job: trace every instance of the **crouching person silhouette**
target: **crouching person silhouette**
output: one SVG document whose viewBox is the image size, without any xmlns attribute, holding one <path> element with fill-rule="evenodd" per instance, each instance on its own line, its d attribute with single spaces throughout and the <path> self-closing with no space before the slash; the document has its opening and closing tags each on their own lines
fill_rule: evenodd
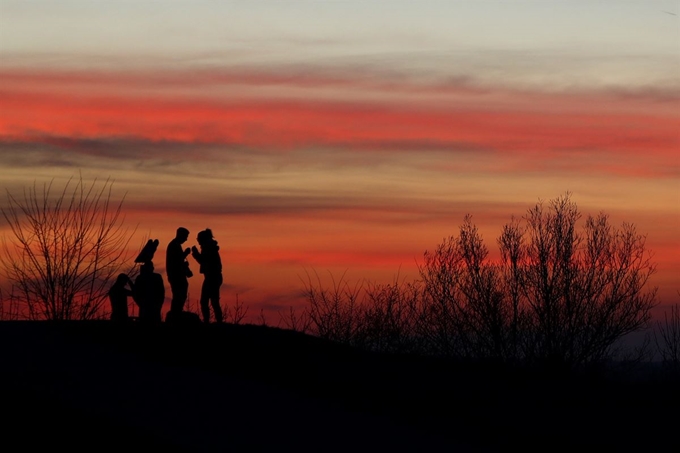
<svg viewBox="0 0 680 453">
<path fill-rule="evenodd" d="M 139 309 L 139 318 L 140 322 L 151 323 L 161 323 L 161 311 L 165 296 L 165 291 L 163 277 L 159 274 L 154 272 L 153 262 L 149 261 L 143 264 L 140 268 L 140 273 L 134 282 L 133 293 L 133 298 Z"/>
<path fill-rule="evenodd" d="M 210 306 L 212 306 L 216 323 L 220 323 L 224 320 L 220 304 L 220 288 L 223 282 L 221 259 L 219 253 L 219 248 L 210 229 L 206 229 L 198 233 L 197 238 L 200 248 L 200 252 L 194 245 L 191 250 L 193 258 L 200 264 L 200 273 L 204 274 L 204 279 L 201 290 L 200 304 L 204 322 L 209 324 L 210 320 Z"/>
<path fill-rule="evenodd" d="M 133 290 L 125 287 L 130 284 L 130 288 L 134 288 L 134 284 L 127 274 L 121 272 L 118 276 L 115 282 L 109 290 L 108 295 L 111 305 L 111 321 L 118 322 L 126 322 L 128 319 L 128 297 L 133 295 Z"/>
</svg>

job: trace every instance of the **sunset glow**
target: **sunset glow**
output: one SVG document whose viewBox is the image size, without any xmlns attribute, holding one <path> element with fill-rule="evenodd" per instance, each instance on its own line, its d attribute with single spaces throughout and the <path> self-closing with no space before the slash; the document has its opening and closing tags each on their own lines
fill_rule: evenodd
<svg viewBox="0 0 680 453">
<path fill-rule="evenodd" d="M 674 1 L 626 2 L 393 2 L 364 1 L 328 2 L 171 2 L 165 6 L 152 2 L 1 2 L 0 7 L 0 177 L 2 188 L 16 194 L 32 183 L 63 182 L 82 171 L 84 179 L 114 179 L 114 197 L 125 197 L 126 224 L 137 229 L 133 249 L 147 236 L 161 240 L 157 268 L 163 272 L 165 247 L 179 225 L 190 229 L 189 245 L 194 245 L 197 231 L 211 227 L 220 246 L 224 269 L 223 301 L 228 305 L 238 298 L 256 316 L 262 311 L 276 325 L 279 310 L 305 303 L 299 295 L 309 274 L 342 276 L 353 282 L 415 279 L 422 254 L 456 231 L 466 213 L 471 213 L 494 257 L 497 253 L 496 238 L 512 215 L 520 217 L 536 202 L 570 192 L 584 215 L 607 211 L 615 225 L 632 221 L 643 234 L 658 266 L 654 279 L 662 306 L 679 302 L 680 278 L 680 46 L 678 18 L 662 11 L 678 11 Z M 201 289 L 197 263 L 191 261 L 190 300 L 195 302 Z M 9 233 L 3 219 L 0 234 Z"/>
</svg>

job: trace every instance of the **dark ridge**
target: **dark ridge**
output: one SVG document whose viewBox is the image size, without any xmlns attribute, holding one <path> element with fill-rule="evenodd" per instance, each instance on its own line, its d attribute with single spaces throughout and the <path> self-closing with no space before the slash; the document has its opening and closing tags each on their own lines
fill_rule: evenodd
<svg viewBox="0 0 680 453">
<path fill-rule="evenodd" d="M 462 363 L 428 357 L 371 353 L 292 331 L 265 326 L 224 324 L 172 325 L 115 324 L 107 321 L 87 322 L 0 322 L 2 403 L 3 412 L 2 437 L 26 449 L 50 445 L 82 450 L 117 448 L 158 448 L 164 451 L 282 450 L 311 451 L 505 451 L 516 447 L 530 452 L 592 447 L 629 451 L 667 443 L 675 433 L 680 396 L 678 382 L 652 370 L 638 375 L 595 372 L 568 376 L 547 374 L 539 370 L 513 369 L 490 363 Z"/>
</svg>

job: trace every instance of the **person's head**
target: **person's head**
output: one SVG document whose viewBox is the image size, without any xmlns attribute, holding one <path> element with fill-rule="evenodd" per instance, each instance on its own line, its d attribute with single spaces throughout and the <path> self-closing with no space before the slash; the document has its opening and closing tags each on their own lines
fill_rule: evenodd
<svg viewBox="0 0 680 453">
<path fill-rule="evenodd" d="M 197 241 L 200 245 L 204 245 L 209 243 L 209 242 L 213 240 L 213 235 L 211 230 L 210 229 L 206 229 L 202 231 L 200 231 L 197 235 Z"/>
<path fill-rule="evenodd" d="M 129 278 L 126 273 L 120 273 L 117 277 L 115 284 L 121 286 L 123 286 L 128 282 Z"/>
<path fill-rule="evenodd" d="M 183 227 L 179 227 L 176 232 L 176 238 L 181 242 L 179 243 L 184 243 L 188 238 L 189 234 L 189 230 Z"/>
</svg>

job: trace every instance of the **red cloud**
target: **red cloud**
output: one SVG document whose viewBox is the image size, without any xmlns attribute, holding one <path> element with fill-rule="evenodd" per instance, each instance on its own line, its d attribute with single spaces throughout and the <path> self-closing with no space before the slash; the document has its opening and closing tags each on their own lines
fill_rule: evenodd
<svg viewBox="0 0 680 453">
<path fill-rule="evenodd" d="M 412 143 L 416 149 L 420 141 L 430 146 L 434 143 L 442 147 L 466 145 L 472 148 L 487 148 L 501 150 L 545 151 L 564 149 L 584 149 L 674 153 L 678 147 L 677 118 L 637 114 L 599 115 L 573 113 L 555 114 L 541 112 L 432 110 L 412 109 L 407 105 L 389 107 L 382 105 L 300 101 L 268 102 L 257 101 L 234 103 L 193 100 L 183 101 L 148 98 L 128 98 L 69 95 L 46 95 L 0 92 L 0 134 L 8 138 L 30 141 L 39 136 L 57 136 L 75 139 L 119 138 L 190 143 L 231 143 L 252 146 L 285 148 L 312 145 L 378 147 L 395 143 Z"/>
<path fill-rule="evenodd" d="M 46 137 L 62 137 L 70 139 L 127 139 L 160 142 L 198 143 L 225 143 L 259 147 L 286 148 L 314 145 L 362 148 L 443 148 L 486 149 L 540 153 L 555 150 L 587 150 L 659 153 L 669 156 L 676 152 L 679 143 L 677 115 L 663 103 L 632 97 L 612 101 L 611 93 L 588 96 L 565 95 L 511 94 L 501 89 L 489 92 L 390 82 L 369 86 L 366 82 L 339 77 L 334 78 L 223 73 L 178 75 L 110 74 L 85 73 L 43 74 L 5 72 L 0 74 L 5 87 L 0 92 L 0 135 L 6 140 L 39 141 Z M 299 86 L 304 83 L 311 88 L 355 87 L 360 92 L 382 92 L 382 100 L 346 101 L 315 98 L 313 93 L 290 95 L 285 99 L 261 100 L 252 86 L 277 85 L 284 94 L 292 85 Z M 412 96 L 415 87 L 431 94 L 440 88 L 445 95 L 456 89 L 462 94 L 448 105 L 433 101 L 431 96 L 419 99 Z M 237 99 L 224 95 L 209 96 L 216 84 L 220 86 L 248 84 L 251 88 Z M 166 89 L 168 85 L 192 88 L 191 94 L 180 95 Z M 388 102 L 385 98 L 385 87 L 395 94 Z M 150 88 L 157 85 L 166 88 L 151 95 Z"/>
</svg>

